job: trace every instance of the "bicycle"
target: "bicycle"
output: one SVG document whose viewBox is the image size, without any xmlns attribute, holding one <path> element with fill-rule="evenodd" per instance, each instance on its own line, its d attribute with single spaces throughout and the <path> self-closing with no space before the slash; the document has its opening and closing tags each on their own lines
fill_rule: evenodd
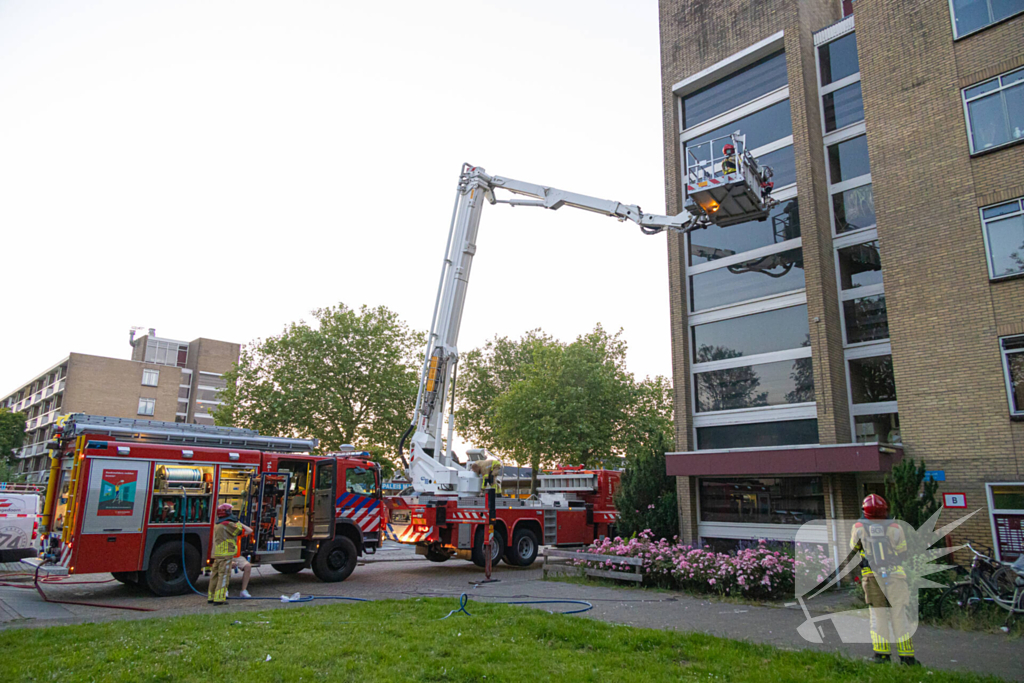
<svg viewBox="0 0 1024 683">
<path fill-rule="evenodd" d="M 974 555 L 968 581 L 954 584 L 945 591 L 939 601 L 939 613 L 941 618 L 947 618 L 959 611 L 973 613 L 984 603 L 994 604 L 1008 612 L 1007 619 L 1002 630 L 1008 630 L 1010 622 L 1015 615 L 1024 614 L 1024 555 L 1012 565 L 1001 563 L 990 556 L 980 552 L 968 541 L 965 545 Z"/>
</svg>

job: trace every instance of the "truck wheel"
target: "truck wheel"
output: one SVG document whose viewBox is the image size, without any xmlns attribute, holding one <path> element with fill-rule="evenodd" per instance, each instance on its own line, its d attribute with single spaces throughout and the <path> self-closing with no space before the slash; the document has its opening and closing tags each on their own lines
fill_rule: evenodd
<svg viewBox="0 0 1024 683">
<path fill-rule="evenodd" d="M 425 555 L 426 559 L 432 562 L 438 562 L 438 563 L 447 561 L 451 556 L 443 551 L 433 548 L 428 548 Z"/>
<path fill-rule="evenodd" d="M 184 572 L 187 571 L 188 579 L 194 587 L 201 570 L 200 553 L 189 543 L 184 543 L 185 571 L 182 566 L 182 542 L 168 542 L 158 547 L 151 555 L 148 569 L 143 573 L 143 579 L 147 588 L 157 596 L 183 595 L 191 591 Z"/>
<path fill-rule="evenodd" d="M 278 572 L 284 574 L 294 574 L 298 573 L 307 567 L 307 563 L 299 562 L 292 563 L 272 563 L 271 567 Z"/>
<path fill-rule="evenodd" d="M 482 569 L 485 565 L 484 544 L 484 533 L 486 525 L 482 524 L 477 527 L 474 537 L 474 544 L 471 553 L 472 562 Z M 492 552 L 492 567 L 496 566 L 500 561 L 505 552 L 505 540 L 499 531 L 495 530 L 494 536 L 491 548 Z"/>
<path fill-rule="evenodd" d="M 513 535 L 513 540 L 506 553 L 506 562 L 515 566 L 524 567 L 530 566 L 535 560 L 537 556 L 539 547 L 536 535 L 533 531 L 527 528 L 517 528 Z"/>
<path fill-rule="evenodd" d="M 336 538 L 331 542 L 322 545 L 312 561 L 312 569 L 317 578 L 325 582 L 339 582 L 345 580 L 353 572 L 357 562 L 357 550 L 355 545 L 348 537 L 341 536 Z"/>
</svg>

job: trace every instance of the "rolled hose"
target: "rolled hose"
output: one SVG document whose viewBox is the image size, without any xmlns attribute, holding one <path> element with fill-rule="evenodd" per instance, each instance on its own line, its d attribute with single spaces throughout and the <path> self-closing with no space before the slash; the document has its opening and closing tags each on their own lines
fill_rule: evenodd
<svg viewBox="0 0 1024 683">
<path fill-rule="evenodd" d="M 405 442 L 413 430 L 415 425 L 411 423 L 400 439 L 398 446 L 398 453 L 404 467 L 408 469 L 409 465 L 403 453 Z"/>
</svg>

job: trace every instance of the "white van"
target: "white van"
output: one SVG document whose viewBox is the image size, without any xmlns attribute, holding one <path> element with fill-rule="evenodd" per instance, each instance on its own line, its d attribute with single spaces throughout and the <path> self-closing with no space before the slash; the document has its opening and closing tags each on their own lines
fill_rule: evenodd
<svg viewBox="0 0 1024 683">
<path fill-rule="evenodd" d="M 39 487 L 29 485 L 0 483 L 0 563 L 17 562 L 24 558 L 38 556 L 39 536 L 39 525 L 43 493 Z"/>
</svg>

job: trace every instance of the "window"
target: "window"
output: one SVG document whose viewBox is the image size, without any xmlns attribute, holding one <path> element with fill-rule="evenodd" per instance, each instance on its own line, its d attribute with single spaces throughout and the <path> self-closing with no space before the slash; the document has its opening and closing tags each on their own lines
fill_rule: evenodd
<svg viewBox="0 0 1024 683">
<path fill-rule="evenodd" d="M 158 370 L 148 369 L 144 369 L 142 377 L 142 385 L 154 387 L 158 386 L 159 372 Z"/>
<path fill-rule="evenodd" d="M 367 495 L 374 495 L 376 491 L 376 482 L 374 470 L 367 468 L 358 467 L 347 469 L 345 473 L 346 479 L 346 492 Z"/>
<path fill-rule="evenodd" d="M 188 345 L 149 338 L 146 343 L 145 358 L 145 362 L 166 365 L 182 367 L 186 364 Z"/>
<path fill-rule="evenodd" d="M 851 32 L 833 41 L 819 47 L 819 59 L 821 74 L 821 85 L 825 86 L 859 72 L 859 66 L 855 33 Z"/>
<path fill-rule="evenodd" d="M 196 395 L 197 401 L 210 402 L 219 402 L 219 390 L 211 389 L 200 387 Z"/>
<path fill-rule="evenodd" d="M 951 0 L 951 4 L 954 32 L 957 38 L 961 37 L 1016 14 L 1024 10 L 1024 0 Z"/>
<path fill-rule="evenodd" d="M 803 289 L 805 284 L 802 249 L 792 249 L 701 273 L 690 278 L 691 307 L 694 311 L 733 304 L 743 301 Z"/>
<path fill-rule="evenodd" d="M 831 132 L 860 121 L 864 120 L 864 112 L 861 88 L 861 83 L 858 81 L 852 84 L 823 95 L 823 101 L 825 128 L 826 133 Z"/>
<path fill-rule="evenodd" d="M 701 230 L 690 233 L 690 248 L 689 265 L 692 266 L 732 256 L 739 253 L 779 243 L 800 237 L 800 224 L 797 200 L 782 201 L 771 210 L 767 221 L 752 221 L 723 228 Z"/>
<path fill-rule="evenodd" d="M 746 149 L 753 151 L 768 144 L 792 135 L 792 125 L 789 100 L 784 100 L 742 118 L 734 120 L 709 132 L 695 136 L 685 143 L 685 150 L 691 152 L 698 161 L 706 161 L 712 158 L 711 142 L 738 130 L 746 136 Z M 715 149 L 716 157 L 721 158 L 721 150 Z M 775 186 L 782 186 L 777 181 Z M 720 141 L 716 144 L 726 144 Z M 690 155 L 686 155 L 688 162 Z"/>
<path fill-rule="evenodd" d="M 841 233 L 868 228 L 876 225 L 876 218 L 873 197 L 872 187 L 870 183 L 836 193 L 832 197 L 836 233 Z"/>
<path fill-rule="evenodd" d="M 140 415 L 150 416 L 154 415 L 155 409 L 155 399 L 147 398 L 139 398 L 138 413 Z"/>
<path fill-rule="evenodd" d="M 825 518 L 825 499 L 821 477 L 801 477 L 755 478 L 738 477 L 727 479 L 700 479 L 700 503 L 701 521 L 764 524 L 800 524 L 812 520 Z"/>
<path fill-rule="evenodd" d="M 896 390 L 891 355 L 854 359 L 849 361 L 851 395 L 853 404 L 887 402 L 896 401 Z"/>
<path fill-rule="evenodd" d="M 809 347 L 809 325 L 806 305 L 799 305 L 693 326 L 694 363 L 717 361 L 804 347 Z"/>
<path fill-rule="evenodd" d="M 770 167 L 773 172 L 773 181 L 777 189 L 796 183 L 796 170 L 794 148 L 790 145 L 757 157 L 759 164 Z"/>
<path fill-rule="evenodd" d="M 682 99 L 684 128 L 689 128 L 753 100 L 760 96 L 788 85 L 785 52 L 779 52 L 762 59 L 732 74 L 687 96 Z"/>
<path fill-rule="evenodd" d="M 963 90 L 963 98 L 966 111 L 971 152 L 975 153 L 1006 144 L 1024 138 L 1024 69 L 1017 70 Z"/>
<path fill-rule="evenodd" d="M 695 381 L 698 412 L 740 409 L 764 406 L 814 402 L 813 366 L 811 358 L 765 363 L 704 372 L 695 374 Z"/>
<path fill-rule="evenodd" d="M 1012 562 L 1024 554 L 1024 482 L 986 483 L 990 522 L 994 539 L 997 559 L 1004 562 Z"/>
<path fill-rule="evenodd" d="M 862 135 L 828 147 L 828 157 L 830 173 L 830 183 L 835 184 L 869 174 L 870 168 L 866 136 Z"/>
<path fill-rule="evenodd" d="M 1000 340 L 1004 362 L 1010 411 L 1013 416 L 1024 416 L 1024 336 L 1004 338 Z"/>
<path fill-rule="evenodd" d="M 990 277 L 994 279 L 1024 273 L 1024 200 L 1014 200 L 1014 201 L 982 209 L 981 213 L 984 233 L 988 254 Z"/>
<path fill-rule="evenodd" d="M 876 240 L 839 249 L 838 254 L 841 290 L 846 290 L 882 284 L 882 269 L 880 261 L 879 242 Z"/>
<path fill-rule="evenodd" d="M 847 300 L 843 302 L 843 311 L 847 344 L 854 344 L 889 339 L 887 319 L 887 312 L 884 293 L 877 295 Z"/>
<path fill-rule="evenodd" d="M 855 439 L 857 443 L 877 443 L 902 444 L 899 426 L 899 418 L 897 413 L 878 414 L 855 416 L 854 423 Z"/>
<path fill-rule="evenodd" d="M 813 444 L 818 443 L 818 432 L 817 419 L 807 419 L 697 428 L 697 449 L 718 449 L 764 447 Z"/>
</svg>

